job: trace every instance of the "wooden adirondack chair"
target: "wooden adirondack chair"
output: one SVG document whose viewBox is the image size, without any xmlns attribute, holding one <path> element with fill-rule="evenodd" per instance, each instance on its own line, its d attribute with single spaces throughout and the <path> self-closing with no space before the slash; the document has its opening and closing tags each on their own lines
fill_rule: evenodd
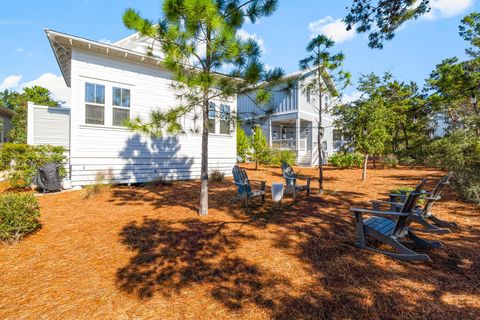
<svg viewBox="0 0 480 320">
<path fill-rule="evenodd" d="M 408 226 L 408 219 L 414 214 L 413 211 L 419 198 L 424 192 L 419 191 L 422 189 L 418 188 L 408 195 L 406 200 L 403 204 L 400 212 L 372 210 L 357 208 L 351 208 L 350 211 L 354 213 L 356 222 L 357 234 L 357 240 L 355 244 L 358 248 L 366 249 L 381 253 L 396 259 L 408 261 L 430 261 L 429 255 L 424 254 L 420 254 L 406 247 L 402 244 L 403 240 L 410 240 L 416 245 L 424 249 L 431 249 L 441 247 L 442 243 L 435 241 L 428 241 L 416 235 Z M 367 246 L 365 237 L 368 236 L 383 243 L 388 245 L 397 252 L 391 252 L 382 250 Z M 364 219 L 364 215 L 371 215 L 371 217 Z"/>
<path fill-rule="evenodd" d="M 431 210 L 436 201 L 441 199 L 440 195 L 444 188 L 450 183 L 449 181 L 452 176 L 452 172 L 440 179 L 435 187 L 432 192 L 426 192 L 426 203 L 421 207 L 416 207 L 416 215 L 410 220 L 417 222 L 426 228 L 421 230 L 423 231 L 438 233 L 451 233 L 451 231 L 445 228 L 453 227 L 457 226 L 456 223 L 444 221 L 434 216 Z M 391 200 L 396 200 L 396 202 L 404 202 L 406 198 L 406 192 L 402 192 L 401 194 L 391 194 L 390 197 Z"/>
<path fill-rule="evenodd" d="M 245 170 L 241 168 L 237 165 L 235 165 L 232 170 L 234 181 L 237 187 L 238 194 L 237 199 L 243 200 L 246 208 L 248 205 L 248 201 L 250 198 L 261 197 L 262 203 L 266 202 L 265 201 L 266 181 L 254 180 L 249 180 Z M 253 191 L 250 184 L 251 181 L 256 181 L 260 182 L 261 186 L 260 185 L 260 190 Z"/>
<path fill-rule="evenodd" d="M 285 189 L 285 193 L 291 193 L 294 199 L 297 192 L 306 190 L 308 197 L 311 192 L 310 186 L 311 178 L 307 177 L 301 177 L 306 181 L 306 185 L 298 185 L 297 180 L 301 178 L 296 174 L 291 166 L 286 163 L 282 163 L 282 174 L 285 179 L 285 183 L 286 185 Z"/>
</svg>

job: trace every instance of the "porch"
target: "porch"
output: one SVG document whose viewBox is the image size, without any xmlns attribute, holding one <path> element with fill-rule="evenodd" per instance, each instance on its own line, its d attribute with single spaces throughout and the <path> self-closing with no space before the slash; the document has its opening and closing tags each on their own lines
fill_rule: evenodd
<svg viewBox="0 0 480 320">
<path fill-rule="evenodd" d="M 297 155 L 297 164 L 310 166 L 312 163 L 312 151 L 313 147 L 312 130 L 312 121 L 300 119 L 277 120 L 271 119 L 271 128 L 270 147 L 275 150 L 289 150 L 294 151 Z"/>
</svg>

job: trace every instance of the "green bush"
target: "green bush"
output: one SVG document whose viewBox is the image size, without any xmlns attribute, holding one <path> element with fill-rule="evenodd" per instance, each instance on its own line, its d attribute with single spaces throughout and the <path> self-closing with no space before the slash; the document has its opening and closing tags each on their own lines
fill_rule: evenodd
<svg viewBox="0 0 480 320">
<path fill-rule="evenodd" d="M 401 186 L 403 187 L 398 187 L 391 190 L 390 191 L 391 194 L 400 194 L 405 193 L 407 197 L 415 188 L 410 187 L 406 186 Z M 418 204 L 422 205 L 425 203 L 426 197 L 425 195 L 421 195 L 418 201 Z"/>
<path fill-rule="evenodd" d="M 332 155 L 329 159 L 329 164 L 338 168 L 343 169 L 351 168 L 356 167 L 361 167 L 363 162 L 363 157 L 361 154 L 348 152 L 346 153 L 336 153 Z"/>
<path fill-rule="evenodd" d="M 480 205 L 480 140 L 475 134 L 471 134 L 467 132 L 458 132 L 449 136 L 436 140 L 429 145 L 428 150 L 428 155 L 426 161 L 427 165 L 441 168 L 450 171 L 454 173 L 453 185 L 464 199 Z"/>
<path fill-rule="evenodd" d="M 286 163 L 290 165 L 294 165 L 296 160 L 296 154 L 294 151 L 288 150 L 272 150 L 270 153 L 270 165 L 277 166 L 281 166 L 282 163 Z"/>
<path fill-rule="evenodd" d="M 0 196 L 0 240 L 5 241 L 14 241 L 38 229 L 40 226 L 38 219 L 40 214 L 39 211 L 39 206 L 35 197 L 30 193 L 6 193 Z"/>
<path fill-rule="evenodd" d="M 409 156 L 399 157 L 398 163 L 405 166 L 412 166 L 417 165 L 419 164 L 417 160 L 412 157 Z"/>
<path fill-rule="evenodd" d="M 390 168 L 396 168 L 398 164 L 398 160 L 396 156 L 397 155 L 389 154 L 391 155 L 387 155 L 384 159 L 384 166 Z"/>
<path fill-rule="evenodd" d="M 64 154 L 66 150 L 62 147 L 47 145 L 41 145 L 35 146 L 24 144 L 5 143 L 0 151 L 0 170 L 7 170 L 7 177 L 12 187 L 28 187 L 31 185 L 38 168 L 48 163 L 52 163 L 63 164 L 66 158 Z M 62 177 L 66 176 L 66 170 L 62 165 L 59 170 Z"/>
</svg>

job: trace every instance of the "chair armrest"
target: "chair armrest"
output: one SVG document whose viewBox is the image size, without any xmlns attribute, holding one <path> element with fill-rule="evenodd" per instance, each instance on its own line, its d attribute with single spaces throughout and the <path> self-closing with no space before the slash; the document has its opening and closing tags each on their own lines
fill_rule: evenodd
<svg viewBox="0 0 480 320">
<path fill-rule="evenodd" d="M 251 180 L 248 181 L 252 182 L 260 182 L 261 186 L 260 187 L 262 191 L 265 191 L 266 189 L 266 181 L 264 180 L 260 180 L 255 179 Z"/>
<path fill-rule="evenodd" d="M 245 183 L 234 182 L 235 185 L 240 186 L 246 186 L 249 184 Z"/>
<path fill-rule="evenodd" d="M 438 197 L 426 197 L 427 200 L 431 200 L 436 201 L 441 199 L 441 196 L 436 196 Z"/>
<path fill-rule="evenodd" d="M 405 203 L 397 202 L 384 201 L 378 200 L 371 200 L 370 202 L 372 203 L 387 204 L 399 206 L 403 206 L 404 204 Z"/>
<path fill-rule="evenodd" d="M 406 194 L 389 194 L 390 197 L 406 197 Z"/>
<path fill-rule="evenodd" d="M 399 217 L 408 216 L 411 214 L 409 213 L 405 213 L 386 211 L 381 211 L 365 209 L 360 208 L 356 208 L 352 207 L 349 211 L 351 211 L 355 213 L 365 214 L 369 214 L 377 216 L 390 216 Z"/>
</svg>

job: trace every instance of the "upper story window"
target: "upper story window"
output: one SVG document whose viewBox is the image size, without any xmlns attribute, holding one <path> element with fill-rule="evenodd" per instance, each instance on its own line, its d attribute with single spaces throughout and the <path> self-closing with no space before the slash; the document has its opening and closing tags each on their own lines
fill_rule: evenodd
<svg viewBox="0 0 480 320">
<path fill-rule="evenodd" d="M 230 110 L 230 106 L 226 105 L 221 105 L 220 110 L 220 134 L 230 134 L 230 116 L 231 118 Z"/>
<path fill-rule="evenodd" d="M 311 102 L 311 89 L 312 88 L 308 87 L 306 89 L 306 98 L 307 102 Z"/>
<path fill-rule="evenodd" d="M 211 102 L 209 105 L 208 118 L 209 118 L 208 123 L 208 132 L 211 133 L 215 133 L 216 131 L 216 106 L 215 104 Z"/>
<path fill-rule="evenodd" d="M 97 84 L 89 83 L 85 83 L 85 124 L 97 124 L 104 125 L 105 121 L 105 86 Z"/>
<path fill-rule="evenodd" d="M 130 119 L 130 89 L 121 88 L 117 87 L 112 87 L 112 103 L 113 107 L 112 114 L 112 122 L 113 126 L 125 126 L 125 121 Z"/>
</svg>

